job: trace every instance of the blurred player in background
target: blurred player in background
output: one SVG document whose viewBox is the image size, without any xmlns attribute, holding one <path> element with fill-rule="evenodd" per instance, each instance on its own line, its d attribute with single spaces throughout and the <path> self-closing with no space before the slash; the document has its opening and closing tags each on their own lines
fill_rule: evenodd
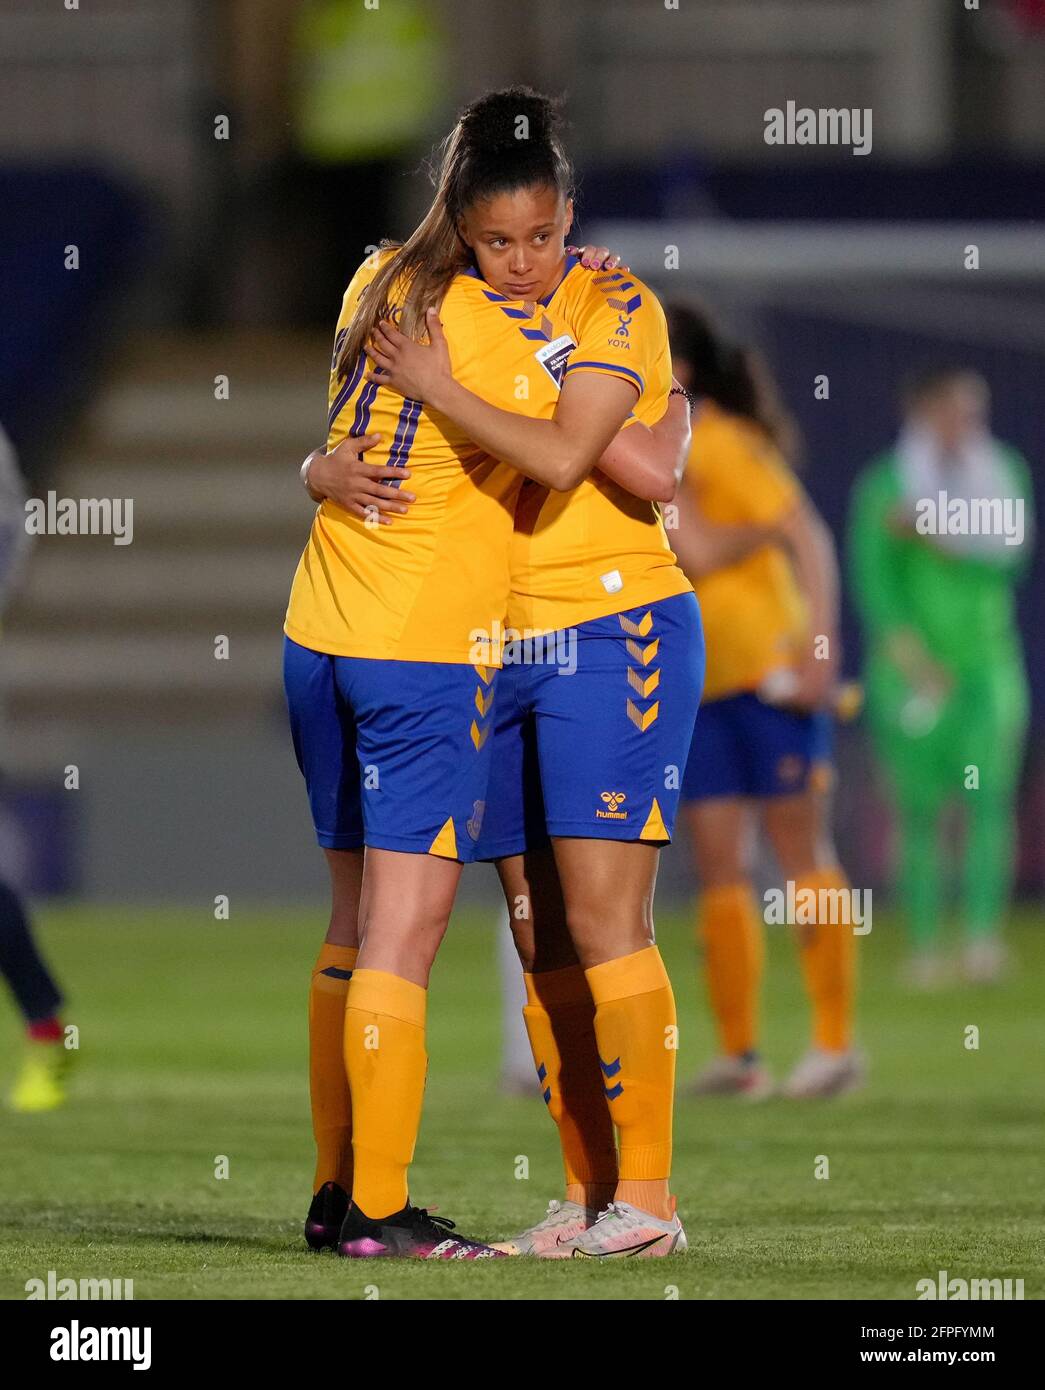
<svg viewBox="0 0 1045 1390">
<path fill-rule="evenodd" d="M 58 1014 L 63 998 L 35 943 L 25 907 L 15 888 L 0 878 L 0 970 L 12 993 L 26 1025 L 26 1053 L 9 1099 L 10 1107 L 19 1112 L 49 1111 L 66 1100 L 66 1073 L 72 1053 L 64 1047 L 64 1031 Z M 14 451 L 6 434 L 0 428 L 0 612 L 9 593 L 27 542 L 25 523 L 25 489 Z"/>
<path fill-rule="evenodd" d="M 378 9 L 359 0 L 300 0 L 290 32 L 285 152 L 254 193 L 256 214 L 243 232 L 254 236 L 259 221 L 267 250 L 265 268 L 281 277 L 283 305 L 291 307 L 299 320 L 324 325 L 376 229 L 391 229 L 398 221 L 399 205 L 409 186 L 401 171 L 435 134 L 433 126 L 451 100 L 444 94 L 451 58 L 436 15 L 427 0 L 399 0 Z M 300 207 L 310 208 L 306 220 L 297 216 Z M 293 257 L 283 254 L 290 243 L 297 249 Z"/>
<path fill-rule="evenodd" d="M 707 985 L 721 1050 L 692 1086 L 696 1094 L 739 1094 L 755 1100 L 769 1094 L 773 1084 L 759 1054 L 759 996 L 764 954 L 763 916 L 753 886 L 755 834 L 763 826 L 784 879 L 818 894 L 818 920 L 795 928 L 812 1015 L 812 1045 L 785 1083 L 785 1095 L 822 1097 L 859 1085 L 865 1069 L 852 1041 L 855 971 L 854 937 L 849 922 L 831 921 L 827 906 L 848 888 L 829 831 L 828 796 L 832 774 L 830 713 L 839 669 L 837 564 L 831 536 L 787 464 L 794 450 L 793 430 L 762 364 L 750 352 L 726 342 L 705 314 L 681 305 L 668 308 L 674 372 L 697 398 L 690 461 L 678 497 L 678 529 L 670 538 L 694 586 L 704 619 L 708 658 L 704 695 L 681 787 L 701 884 L 700 921 Z"/>
<path fill-rule="evenodd" d="M 941 909 L 941 817 L 948 806 L 963 800 L 966 826 L 961 892 L 965 937 L 963 969 L 971 981 L 994 981 L 1004 966 L 1002 928 L 1010 896 L 1014 841 L 1014 807 L 1028 714 L 1028 694 L 1014 604 L 1014 588 L 1028 566 L 1032 545 L 1032 494 L 1026 462 L 1017 452 L 990 436 L 988 385 L 973 371 L 948 368 L 926 371 L 912 381 L 903 399 L 904 422 L 895 447 L 871 463 L 853 490 L 850 533 L 853 589 L 866 631 L 868 707 L 874 742 L 895 798 L 898 819 L 899 893 L 914 950 L 908 975 L 915 986 L 932 987 L 946 978 L 947 967 L 938 950 Z"/>
</svg>

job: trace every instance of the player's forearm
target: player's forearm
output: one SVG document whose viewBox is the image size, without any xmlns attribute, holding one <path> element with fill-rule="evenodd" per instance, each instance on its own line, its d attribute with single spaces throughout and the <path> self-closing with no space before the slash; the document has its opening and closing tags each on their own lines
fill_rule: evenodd
<svg viewBox="0 0 1045 1390">
<path fill-rule="evenodd" d="M 811 505 L 803 501 L 781 528 L 781 536 L 788 549 L 798 584 L 808 607 L 811 630 L 815 636 L 826 636 L 833 655 L 838 631 L 839 609 L 839 581 L 837 559 L 833 539 L 828 529 Z"/>
<path fill-rule="evenodd" d="M 690 580 L 695 581 L 702 578 L 715 567 L 708 562 L 706 553 L 694 526 L 680 516 L 679 525 L 668 532 L 669 543 L 679 565 Z"/>
<path fill-rule="evenodd" d="M 639 499 L 666 503 L 673 499 L 687 462 L 691 438 L 689 405 L 685 398 L 676 396 L 670 400 L 664 416 L 651 428 L 637 421 L 620 430 L 599 461 L 599 469 Z"/>
<path fill-rule="evenodd" d="M 493 406 L 450 378 L 428 401 L 434 410 L 445 415 L 463 430 L 473 442 L 487 453 L 515 467 L 526 476 L 555 490 L 568 491 L 575 487 L 591 472 L 612 437 L 612 432 L 586 443 L 554 420 L 536 420 Z"/>
<path fill-rule="evenodd" d="M 738 563 L 759 548 L 779 539 L 774 526 L 716 524 L 705 521 L 702 536 L 709 569 L 719 569 Z"/>
<path fill-rule="evenodd" d="M 697 518 L 671 536 L 672 547 L 683 569 L 692 580 L 700 579 L 716 571 L 738 563 L 759 548 L 777 539 L 774 529 L 770 527 L 718 524 Z"/>
<path fill-rule="evenodd" d="M 676 494 L 677 527 L 670 530 L 669 541 L 680 565 L 690 580 L 697 581 L 718 570 L 738 562 L 760 547 L 779 540 L 775 526 L 720 524 L 707 520 L 692 489 L 683 486 Z"/>
</svg>

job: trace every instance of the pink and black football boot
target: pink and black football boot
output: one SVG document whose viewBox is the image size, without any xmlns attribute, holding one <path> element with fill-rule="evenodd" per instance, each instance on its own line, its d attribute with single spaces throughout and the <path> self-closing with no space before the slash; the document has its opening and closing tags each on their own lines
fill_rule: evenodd
<svg viewBox="0 0 1045 1390">
<path fill-rule="evenodd" d="M 458 1259 L 509 1258 L 505 1253 L 473 1240 L 450 1234 L 456 1224 L 447 1218 L 431 1216 L 426 1209 L 414 1207 L 408 1203 L 402 1210 L 378 1221 L 370 1220 L 356 1205 L 350 1205 L 343 1224 L 337 1249 L 342 1258 L 395 1257 L 451 1260 Z"/>
<path fill-rule="evenodd" d="M 312 1199 L 304 1229 L 305 1238 L 310 1250 L 337 1249 L 340 1233 L 349 1205 L 349 1195 L 336 1183 L 329 1181 L 321 1186 Z"/>
</svg>

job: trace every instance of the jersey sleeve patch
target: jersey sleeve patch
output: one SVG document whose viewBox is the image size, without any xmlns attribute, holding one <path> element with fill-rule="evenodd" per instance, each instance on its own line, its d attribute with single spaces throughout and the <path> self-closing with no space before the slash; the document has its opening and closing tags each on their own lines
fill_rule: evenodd
<svg viewBox="0 0 1045 1390">
<path fill-rule="evenodd" d="M 564 333 L 537 351 L 535 355 L 537 360 L 552 379 L 557 388 L 561 388 L 562 382 L 568 367 L 570 355 L 576 348 L 576 344 L 570 335 Z"/>
</svg>

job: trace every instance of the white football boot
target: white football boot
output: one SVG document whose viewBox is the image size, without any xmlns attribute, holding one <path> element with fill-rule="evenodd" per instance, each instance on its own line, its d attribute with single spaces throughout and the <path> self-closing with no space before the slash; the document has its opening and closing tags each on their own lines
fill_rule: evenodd
<svg viewBox="0 0 1045 1390">
<path fill-rule="evenodd" d="M 528 1255 L 543 1258 L 570 1258 L 570 1242 L 594 1224 L 598 1218 L 598 1212 L 571 1201 L 551 1200 L 545 1217 L 540 1222 L 510 1240 L 490 1242 L 491 1248 L 513 1255 Z"/>
<path fill-rule="evenodd" d="M 571 1241 L 571 1258 L 588 1258 L 661 1257 L 684 1252 L 688 1249 L 686 1237 L 677 1212 L 667 1221 L 641 1210 L 629 1203 L 617 1200 L 611 1203 L 594 1224 Z"/>
<path fill-rule="evenodd" d="M 967 982 L 975 984 L 996 984 L 1002 981 L 1009 972 L 1010 961 L 1008 951 L 1003 941 L 994 935 L 969 941 L 965 947 L 962 958 L 962 973 Z"/>
<path fill-rule="evenodd" d="M 933 951 L 923 951 L 913 955 L 905 962 L 902 973 L 902 983 L 906 988 L 920 992 L 929 993 L 948 988 L 954 983 L 955 975 L 952 963 L 943 956 Z"/>
<path fill-rule="evenodd" d="M 866 1059 L 855 1049 L 838 1052 L 812 1048 L 799 1061 L 785 1083 L 782 1092 L 785 1097 L 793 1099 L 805 1099 L 835 1096 L 861 1087 L 866 1081 Z"/>
<path fill-rule="evenodd" d="M 774 1087 L 771 1075 L 759 1060 L 746 1060 L 740 1056 L 723 1054 L 713 1058 L 685 1089 L 685 1093 L 692 1096 L 734 1096 L 752 1102 L 765 1099 L 773 1093 Z"/>
</svg>

